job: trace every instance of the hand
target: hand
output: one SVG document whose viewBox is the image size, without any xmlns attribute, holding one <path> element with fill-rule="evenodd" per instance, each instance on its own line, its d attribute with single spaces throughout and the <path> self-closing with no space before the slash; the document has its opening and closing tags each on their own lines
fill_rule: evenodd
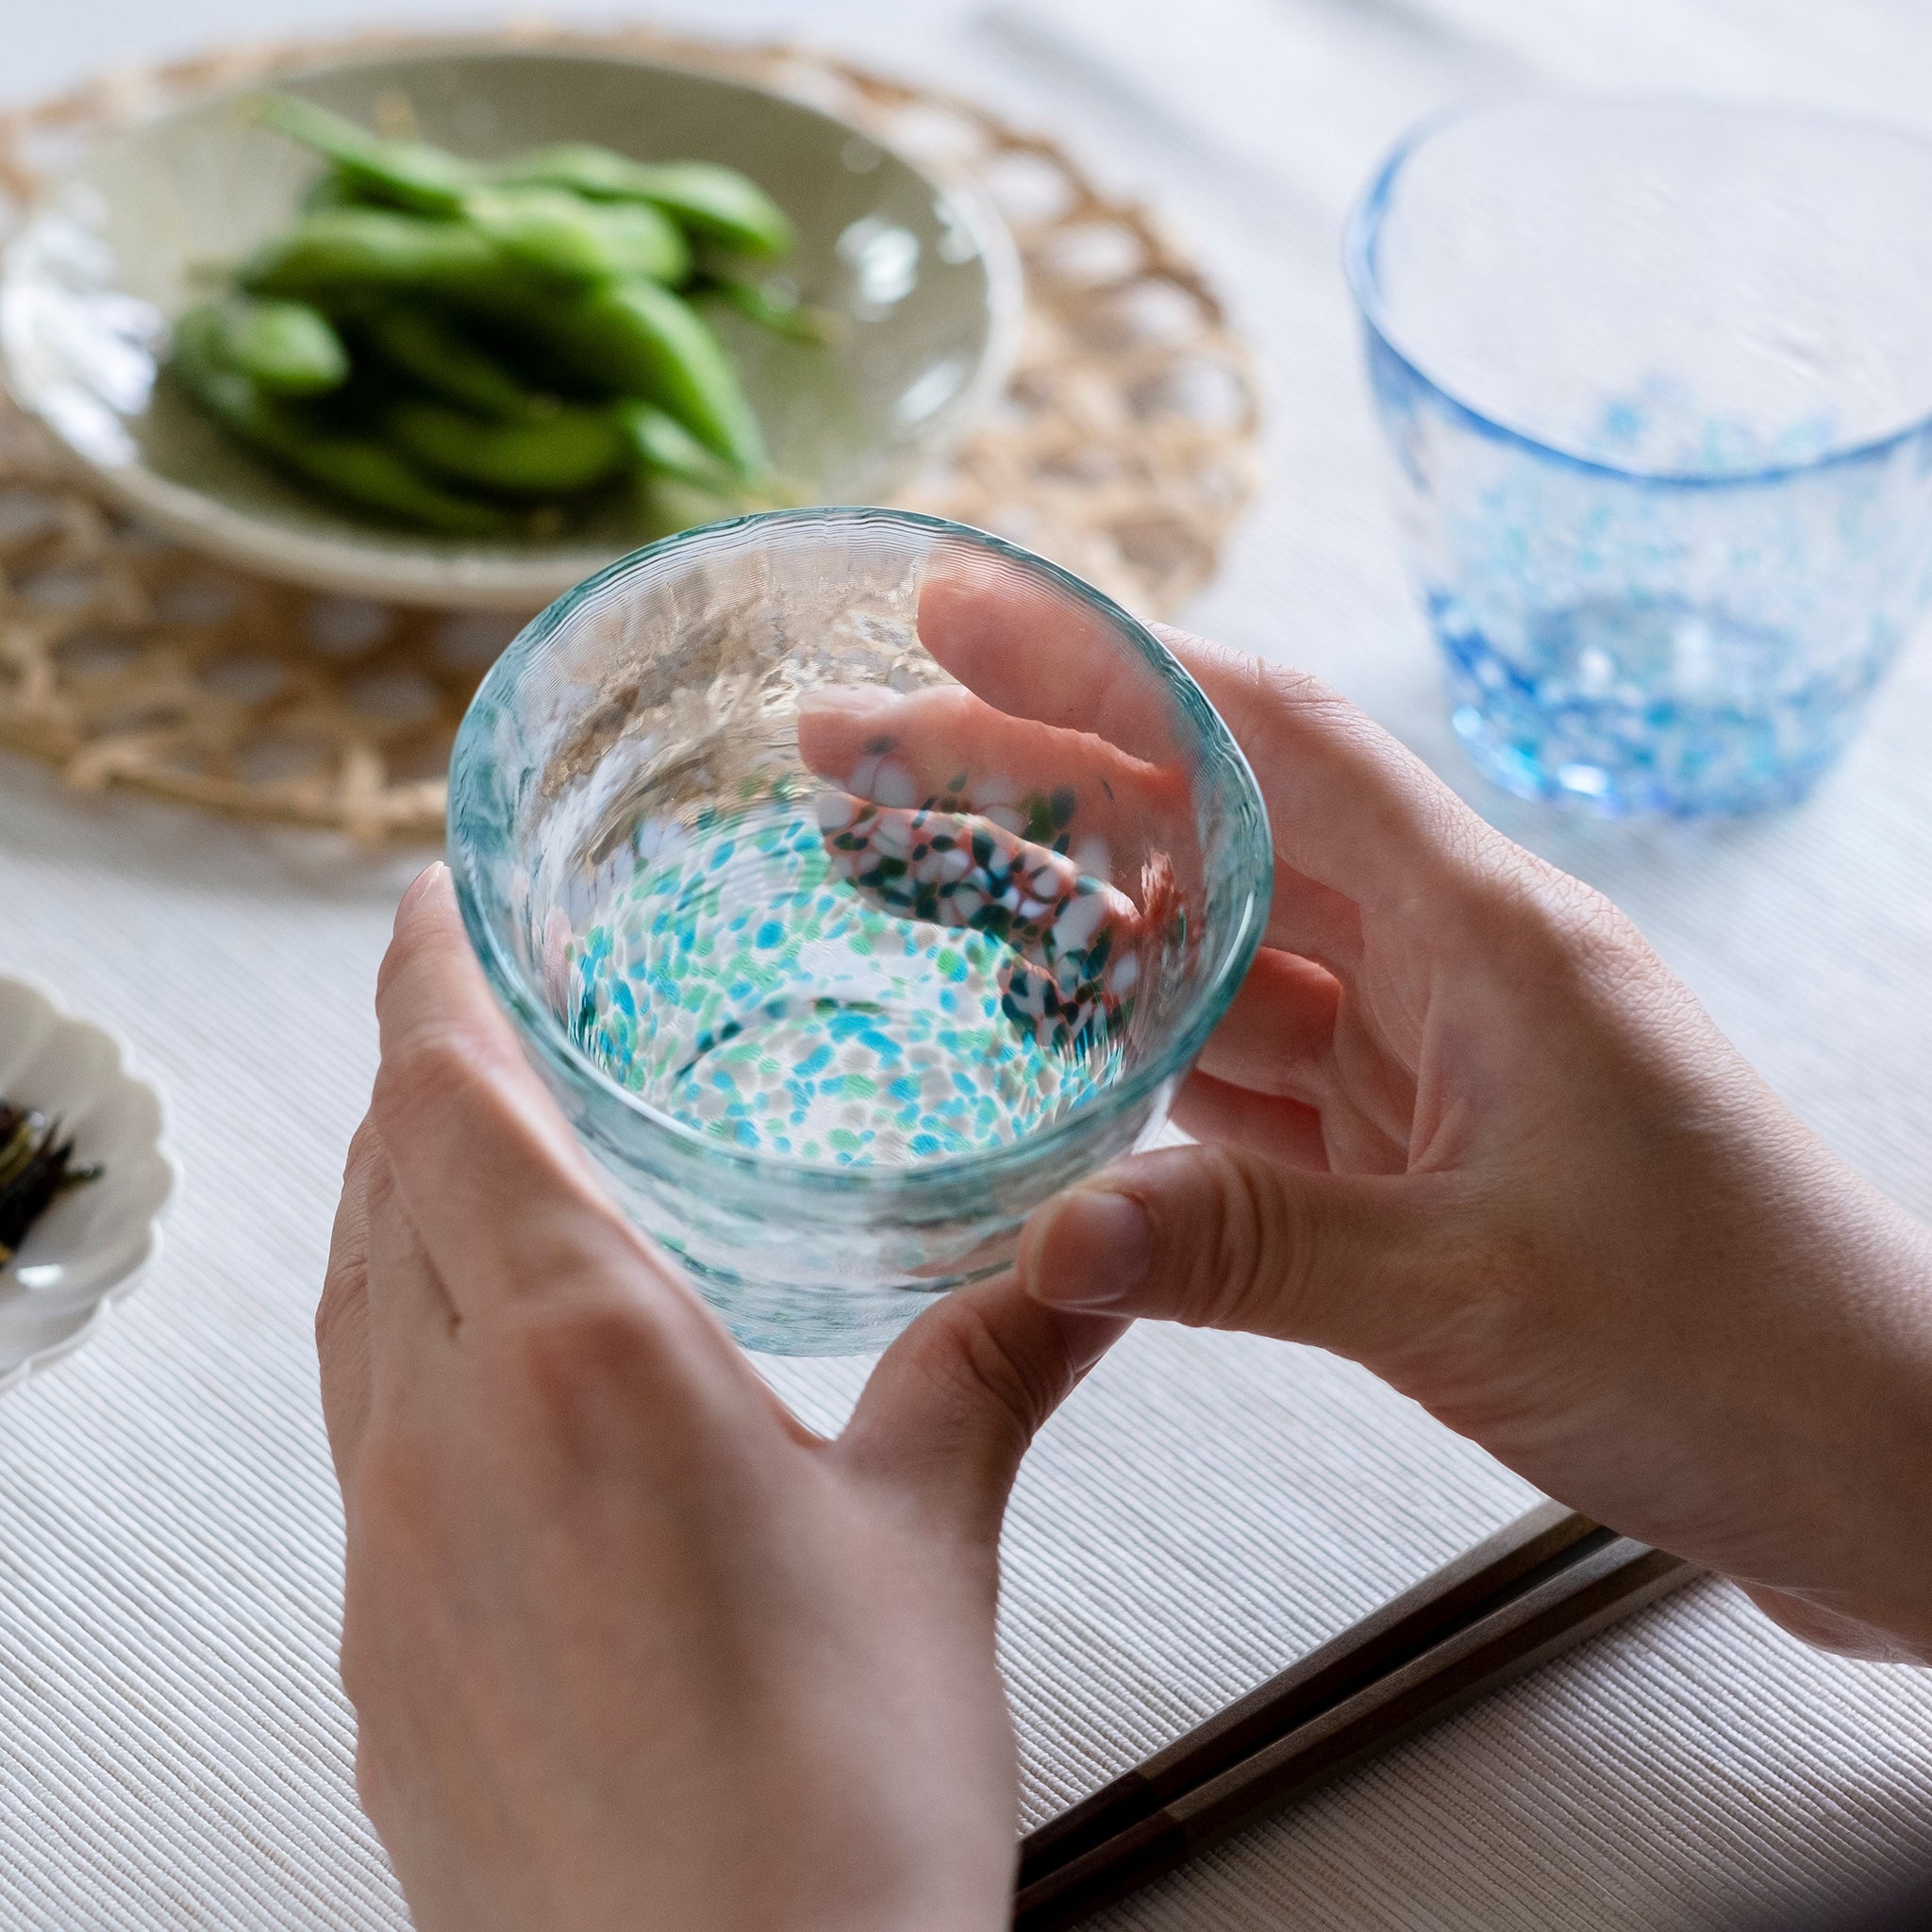
<svg viewBox="0 0 1932 1932">
<path fill-rule="evenodd" d="M 981 580 L 964 573 L 926 583 L 919 605 L 922 641 L 963 683 L 898 693 L 883 688 L 834 687 L 808 691 L 800 708 L 797 745 L 805 766 L 828 783 L 815 800 L 830 865 L 864 897 L 888 913 L 987 935 L 1003 950 L 998 974 L 1005 1015 L 1048 1052 L 1076 1058 L 1116 1032 L 1145 973 L 1156 971 L 1176 902 L 1200 897 L 1189 771 L 1166 722 L 1167 692 L 1150 671 L 1139 678 L 1083 612 L 1056 605 L 1051 617 L 1057 646 L 1087 654 L 1107 699 L 1106 725 L 1133 748 L 1028 713 L 1049 694 L 1035 664 L 1011 664 L 976 645 Z"/>
<path fill-rule="evenodd" d="M 358 1782 L 423 1932 L 594 1932 L 639 1927 L 997 1928 L 1006 1924 L 1017 1840 L 1015 1749 L 992 1652 L 999 1527 L 1008 1486 L 1030 1436 L 1122 1324 L 1031 1304 L 1009 1281 L 958 1294 L 924 1315 L 879 1363 L 843 1436 L 821 1441 L 792 1421 L 675 1272 L 611 1207 L 521 1055 L 470 957 L 444 869 L 433 867 L 406 897 L 377 997 L 384 1057 L 370 1113 L 352 1149 L 318 1326 L 325 1406 L 348 1524 L 342 1678 L 358 1715 Z"/>
<path fill-rule="evenodd" d="M 1730 1574 L 1800 1635 L 1864 1654 L 1932 1656 L 1932 1559 L 1923 1502 L 1932 1472 L 1932 1242 L 1802 1128 L 1606 900 L 1507 841 L 1359 712 L 1312 682 L 1174 635 L 1171 643 L 1243 743 L 1271 809 L 1278 860 L 1266 946 L 1182 1095 L 1176 1117 L 1203 1144 L 1136 1158 L 1040 1210 L 1022 1242 L 1021 1271 L 1032 1294 L 1054 1306 L 1171 1319 L 1307 1341 L 1358 1360 L 1573 1507 Z M 1016 583 L 927 587 L 921 635 L 976 697 L 931 698 L 1012 733 L 1020 764 L 1041 724 L 1063 737 L 1042 771 L 1085 729 L 1131 747 L 1147 737 L 1077 626 Z M 904 713 L 891 717 L 894 758 L 923 762 Z"/>
</svg>

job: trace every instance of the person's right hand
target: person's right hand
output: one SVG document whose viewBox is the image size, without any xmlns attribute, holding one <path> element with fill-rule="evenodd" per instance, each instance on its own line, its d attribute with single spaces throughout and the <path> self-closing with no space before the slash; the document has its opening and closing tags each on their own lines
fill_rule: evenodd
<svg viewBox="0 0 1932 1932">
<path fill-rule="evenodd" d="M 1033 1295 L 1060 1307 L 1178 1320 L 1311 1342 L 1363 1363 L 1546 1491 L 1595 1518 L 1736 1577 L 1779 1620 L 1811 1640 L 1867 1654 L 1932 1656 L 1932 1554 L 1924 1505 L 1932 1472 L 1932 1244 L 1924 1229 L 1865 1185 L 1790 1115 L 1610 904 L 1495 833 L 1394 741 L 1315 682 L 1173 634 L 1168 640 L 1247 751 L 1272 814 L 1277 866 L 1266 945 L 1183 1094 L 1177 1116 L 1201 1144 L 1137 1157 L 1041 1209 L 1022 1242 L 1021 1272 Z M 920 624 L 927 647 L 1000 714 L 1121 741 L 1118 691 L 1064 612 L 1016 582 L 928 586 Z"/>
</svg>

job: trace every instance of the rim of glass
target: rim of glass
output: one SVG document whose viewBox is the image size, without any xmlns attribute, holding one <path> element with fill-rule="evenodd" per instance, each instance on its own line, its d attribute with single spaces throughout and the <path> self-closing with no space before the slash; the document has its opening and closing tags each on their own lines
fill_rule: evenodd
<svg viewBox="0 0 1932 1932">
<path fill-rule="evenodd" d="M 616 560 L 558 598 L 523 629 L 490 668 L 468 707 L 452 748 L 446 841 L 458 904 L 469 938 L 495 993 L 525 1035 L 566 1080 L 614 1100 L 628 1115 L 699 1158 L 751 1175 L 780 1175 L 811 1188 L 847 1193 L 879 1186 L 931 1188 L 997 1174 L 1034 1162 L 1144 1099 L 1195 1056 L 1225 1011 L 1258 949 L 1273 892 L 1273 837 L 1257 780 L 1238 742 L 1193 679 L 1146 625 L 1102 591 L 1044 557 L 975 526 L 920 512 L 870 506 L 827 506 L 752 513 L 675 533 Z M 577 1046 L 500 943 L 483 901 L 502 902 L 477 881 L 480 856 L 460 835 L 458 772 L 476 747 L 478 708 L 501 700 L 580 607 L 655 561 L 750 527 L 814 523 L 832 525 L 898 524 L 939 537 L 962 539 L 1060 587 L 1112 624 L 1160 680 L 1204 741 L 1208 757 L 1229 772 L 1236 820 L 1230 835 L 1237 848 L 1258 849 L 1259 863 L 1238 914 L 1240 923 L 1181 1023 L 1143 1065 L 1045 1128 L 1005 1147 L 888 1168 L 841 1167 L 789 1156 L 743 1154 L 673 1118 L 618 1083 Z"/>
<path fill-rule="evenodd" d="M 1617 109 L 1668 108 L 1705 115 L 1780 121 L 1890 138 L 1932 153 L 1932 142 L 1888 122 L 1765 102 L 1724 102 L 1667 93 L 1621 95 L 1522 92 L 1468 102 L 1426 117 L 1402 136 L 1376 170 L 1346 218 L 1341 261 L 1358 313 L 1384 351 L 1455 418 L 1476 433 L 1582 474 L 1662 489 L 1707 490 L 1761 487 L 1880 457 L 1932 430 L 1932 402 L 1902 426 L 1813 458 L 1726 472 L 1649 470 L 1589 458 L 1493 418 L 1446 389 L 1395 341 L 1382 306 L 1377 252 L 1383 224 L 1400 176 L 1424 147 L 1449 128 L 1507 108 L 1542 101 Z"/>
</svg>

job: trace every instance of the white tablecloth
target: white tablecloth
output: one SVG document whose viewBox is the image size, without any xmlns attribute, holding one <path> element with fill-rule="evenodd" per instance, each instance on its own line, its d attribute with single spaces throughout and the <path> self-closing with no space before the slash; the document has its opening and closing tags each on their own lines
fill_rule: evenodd
<svg viewBox="0 0 1932 1932">
<path fill-rule="evenodd" d="M 164 1255 L 139 1293 L 84 1352 L 0 1403 L 0 1925 L 28 1927 L 389 1927 L 405 1920 L 350 1785 L 350 1723 L 334 1679 L 340 1523 L 319 1422 L 309 1325 L 342 1151 L 374 1070 L 369 988 L 408 862 L 373 862 L 312 839 L 246 830 L 135 798 L 71 798 L 28 762 L 0 758 L 0 968 L 25 971 L 122 1032 L 167 1096 L 184 1176 Z M 1072 139 L 1103 175 L 1144 191 L 1205 255 L 1266 356 L 1274 403 L 1271 490 L 1193 617 L 1204 630 L 1320 671 L 1473 791 L 1446 737 L 1429 649 L 1398 572 L 1336 252 L 1343 207 L 1381 147 L 1422 111 L 1482 87 L 1548 81 L 1782 95 L 1932 122 L 1932 25 L 1903 0 L 1029 0 L 1029 5 L 777 0 L 686 8 L 712 28 L 796 31 L 991 99 Z M 1628 1928 L 1731 1924 L 1773 1898 L 1870 1879 L 1932 1845 L 1932 1676 L 1824 1660 L 1771 1630 L 1731 1591 L 1708 1585 L 1617 1631 L 1108 1915 L 1117 1927 Z M 1359 1374 L 1318 1355 L 1242 1341 L 1141 1331 L 1074 1398 L 1028 1465 L 1011 1521 L 1005 1641 L 1034 1822 L 1289 1659 L 1523 1506 L 1524 1486 Z M 1563 825 L 1480 794 L 1501 824 L 1618 896 L 1798 1110 L 1882 1187 L 1932 1210 L 1932 654 L 1920 647 L 1886 690 L 1874 725 L 1812 805 L 1783 819 L 1687 831 Z M 24 96 L 112 58 L 331 19 L 327 0 L 70 1 L 8 10 L 3 91 Z M 782 1364 L 774 1379 L 816 1422 L 850 1401 L 857 1364 Z"/>
</svg>

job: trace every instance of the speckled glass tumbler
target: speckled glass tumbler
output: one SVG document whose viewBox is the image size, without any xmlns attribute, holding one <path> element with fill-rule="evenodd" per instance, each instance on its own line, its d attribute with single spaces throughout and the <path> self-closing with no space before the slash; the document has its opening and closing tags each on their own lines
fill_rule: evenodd
<svg viewBox="0 0 1932 1932">
<path fill-rule="evenodd" d="M 471 939 L 532 1057 L 628 1212 L 674 1253 L 744 1344 L 781 1353 L 856 1353 L 881 1346 L 935 1296 L 1008 1266 L 1018 1226 L 1041 1201 L 1159 1127 L 1172 1092 L 1247 971 L 1266 918 L 1273 854 L 1254 778 L 1218 716 L 1150 631 L 1056 566 L 979 532 L 907 513 L 862 508 L 784 511 L 683 534 L 617 564 L 551 607 L 486 677 L 458 739 L 451 771 L 450 855 Z"/>
<path fill-rule="evenodd" d="M 1850 739 L 1883 673 L 1925 608 L 1932 541 L 1932 146 L 1900 133 L 1799 112 L 1687 104 L 1529 98 L 1433 123 L 1402 146 L 1376 177 L 1351 223 L 1346 260 L 1363 318 L 1374 396 L 1393 448 L 1402 527 L 1443 658 L 1454 726 L 1478 767 L 1509 791 L 1604 814 L 1736 812 L 1802 797 Z"/>
</svg>

